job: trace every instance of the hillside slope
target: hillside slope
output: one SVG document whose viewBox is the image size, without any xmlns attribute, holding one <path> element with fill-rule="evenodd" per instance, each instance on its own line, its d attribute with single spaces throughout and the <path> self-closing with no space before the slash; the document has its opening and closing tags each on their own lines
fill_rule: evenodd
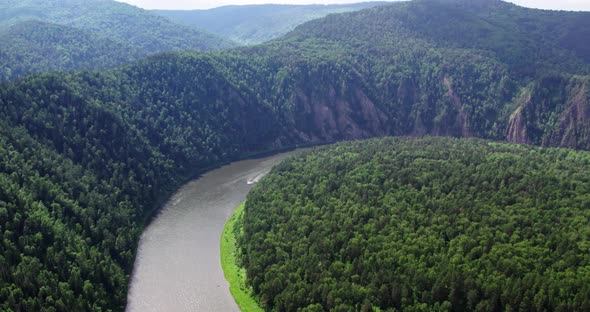
<svg viewBox="0 0 590 312">
<path fill-rule="evenodd" d="M 418 0 L 349 13 L 331 16 L 304 24 L 278 41 L 250 49 L 250 53 L 271 55 L 292 68 L 321 65 L 325 70 L 334 73 L 320 78 L 314 75 L 289 84 L 291 93 L 309 94 L 309 89 L 321 89 L 312 101 L 326 104 L 336 121 L 338 104 L 326 98 L 328 87 L 334 90 L 335 94 L 362 91 L 389 121 L 379 128 L 382 132 L 394 134 L 473 136 L 539 144 L 588 149 L 590 142 L 587 135 L 589 95 L 588 89 L 590 66 L 587 42 L 581 43 L 578 38 L 590 36 L 589 13 L 570 13 L 526 9 L 505 2 L 493 0 L 468 1 L 458 0 Z M 340 123 L 338 127 L 340 135 L 348 125 Z M 383 125 L 379 119 L 368 124 Z M 531 23 L 522 27 L 523 19 Z"/>
<path fill-rule="evenodd" d="M 145 10 L 126 4 L 109 0 L 93 0 L 89 1 L 73 0 L 40 0 L 8 1 L 0 1 L 0 30 L 11 44 L 2 47 L 6 56 L 3 60 L 6 66 L 2 68 L 3 74 L 0 78 L 10 78 L 25 73 L 40 71 L 82 69 L 93 69 L 122 64 L 155 53 L 167 51 L 189 50 L 208 51 L 232 47 L 234 44 L 230 41 L 196 28 L 176 23 Z M 57 62 L 48 65 L 46 60 L 54 58 L 59 53 Z M 19 68 L 8 75 L 7 67 Z"/>
<path fill-rule="evenodd" d="M 0 172 L 0 215 L 4 240 L 0 247 L 4 271 L 0 279 L 0 308 L 35 311 L 52 306 L 59 311 L 87 311 L 94 307 L 123 311 L 125 304 L 128 277 L 131 272 L 138 239 L 145 221 L 154 207 L 178 186 L 200 170 L 250 153 L 271 148 L 267 126 L 272 128 L 274 116 L 268 108 L 211 72 L 213 67 L 200 57 L 186 57 L 176 60 L 163 57 L 121 71 L 100 74 L 86 73 L 74 75 L 55 74 L 29 77 L 3 89 L 0 101 L 2 120 Z M 180 80 L 186 85 L 169 94 Z"/>
<path fill-rule="evenodd" d="M 178 10 L 156 10 L 152 12 L 176 21 L 193 25 L 245 45 L 260 43 L 277 38 L 292 30 L 297 26 L 310 20 L 320 18 L 333 13 L 343 13 L 385 4 L 385 2 L 366 2 L 364 3 L 333 5 L 281 5 L 275 4 L 253 5 L 226 6 L 205 10 L 192 10 L 188 11 Z"/>
<path fill-rule="evenodd" d="M 94 35 L 88 32 L 70 27 L 31 20 L 18 23 L 0 31 L 0 40 L 4 43 L 0 48 L 0 77 L 6 78 L 22 76 L 31 72 L 54 71 L 68 71 L 83 68 L 106 68 L 121 64 L 130 62 L 146 54 L 133 47 L 114 40 Z"/>
<path fill-rule="evenodd" d="M 124 308 L 126 288 L 141 228 L 153 207 L 181 182 L 200 170 L 244 155 L 301 144 L 322 143 L 387 135 L 430 135 L 486 138 L 590 150 L 588 43 L 575 39 L 588 33 L 587 13 L 550 12 L 525 9 L 498 1 L 418 0 L 342 14 L 336 14 L 301 25 L 284 37 L 262 45 L 213 53 L 166 53 L 109 71 L 35 75 L 0 85 L 0 114 L 2 146 L 0 216 L 4 270 L 0 275 L 0 301 L 5 309 L 39 310 L 42 305 L 62 311 Z M 542 38 L 543 34 L 551 35 L 547 40 L 521 42 L 529 50 L 543 53 L 520 53 L 520 41 L 510 37 Z M 512 28 L 524 18 L 532 19 L 536 27 Z M 554 19 L 563 20 L 564 27 L 552 27 Z M 519 49 L 506 49 L 502 42 L 511 42 Z M 38 236 L 39 228 L 56 235 Z M 447 24 L 437 16 L 453 16 Z M 463 38 L 480 38 L 472 44 Z M 430 21 L 430 26 L 416 25 Z"/>
</svg>

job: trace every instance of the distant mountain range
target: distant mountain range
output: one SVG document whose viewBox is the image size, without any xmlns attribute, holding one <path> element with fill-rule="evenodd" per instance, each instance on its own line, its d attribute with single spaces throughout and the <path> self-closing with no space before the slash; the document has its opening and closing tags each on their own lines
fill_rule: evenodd
<svg viewBox="0 0 590 312">
<path fill-rule="evenodd" d="M 56 71 L 67 71 L 85 68 L 91 69 L 96 68 L 107 68 L 115 65 L 128 63 L 148 54 L 147 53 L 127 44 L 122 41 L 114 40 L 107 37 L 96 35 L 91 32 L 67 26 L 32 20 L 17 23 L 0 30 L 0 39 L 3 43 L 0 47 L 0 77 L 5 78 L 17 77 L 33 72 Z"/>
<path fill-rule="evenodd" d="M 323 17 L 329 14 L 350 12 L 379 5 L 387 4 L 389 2 L 364 2 L 364 3 L 329 5 L 282 5 L 276 4 L 258 5 L 226 6 L 205 10 L 153 10 L 154 13 L 167 17 L 172 20 L 195 26 L 242 44 L 248 45 L 259 43 L 280 37 L 301 24 L 310 20 Z"/>
<path fill-rule="evenodd" d="M 32 72 L 43 71 L 106 68 L 126 63 L 132 60 L 152 54 L 167 51 L 190 50 L 206 51 L 227 48 L 235 46 L 231 41 L 191 26 L 179 24 L 145 10 L 123 3 L 107 0 L 34 0 L 12 1 L 0 1 L 0 32 L 5 44 L 0 46 L 0 79 L 6 79 Z"/>
<path fill-rule="evenodd" d="M 284 5 L 263 5 L 224 7 L 203 11 L 147 11 L 127 4 L 109 0 L 25 0 L 21 1 L 3 0 L 0 4 L 0 35 L 6 43 L 0 46 L 0 79 L 9 79 L 33 72 L 58 71 L 68 71 L 80 69 L 99 69 L 124 64 L 142 57 L 161 52 L 186 50 L 209 51 L 230 48 L 238 45 L 265 41 L 281 36 L 296 26 L 311 19 L 322 17 L 330 13 L 347 12 L 382 4 L 378 2 L 343 5 L 316 5 L 306 6 Z"/>
<path fill-rule="evenodd" d="M 0 25 L 11 25 L 20 21 L 35 20 L 72 27 L 87 31 L 115 40 L 122 41 L 136 48 L 150 53 L 173 50 L 184 50 L 188 49 L 201 50 L 209 50 L 230 47 L 230 43 L 217 36 L 187 26 L 183 26 L 131 5 L 111 0 L 25 0 L 23 1 L 11 1 L 7 4 L 1 4 L 0 8 L 3 12 L 0 16 Z"/>
</svg>

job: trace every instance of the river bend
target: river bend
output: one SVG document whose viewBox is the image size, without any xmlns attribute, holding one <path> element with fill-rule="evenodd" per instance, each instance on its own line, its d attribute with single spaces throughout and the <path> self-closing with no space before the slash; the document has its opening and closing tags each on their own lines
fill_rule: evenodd
<svg viewBox="0 0 590 312">
<path fill-rule="evenodd" d="M 224 224 L 232 214 L 236 206 L 243 201 L 254 183 L 280 161 L 286 157 L 288 152 L 261 159 L 239 161 L 209 172 L 197 179 L 184 185 L 173 195 L 141 236 L 129 290 L 126 310 L 130 312 L 171 311 L 222 311 L 226 312 L 239 311 L 231 295 L 220 264 L 220 238 Z"/>
</svg>

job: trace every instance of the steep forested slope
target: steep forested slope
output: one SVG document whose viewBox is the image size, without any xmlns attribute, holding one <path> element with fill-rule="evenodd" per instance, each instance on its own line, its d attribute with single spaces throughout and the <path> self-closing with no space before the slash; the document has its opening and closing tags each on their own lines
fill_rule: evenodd
<svg viewBox="0 0 590 312">
<path fill-rule="evenodd" d="M 427 0 L 408 2 L 345 14 L 333 15 L 306 23 L 279 41 L 253 48 L 256 53 L 273 55 L 292 66 L 322 66 L 332 72 L 332 76 L 316 80 L 313 75 L 305 79 L 312 88 L 333 89 L 337 94 L 360 89 L 383 113 L 388 121 L 383 131 L 395 134 L 424 134 L 472 136 L 511 140 L 515 142 L 565 146 L 587 149 L 590 143 L 587 135 L 589 95 L 589 80 L 588 43 L 578 39 L 590 36 L 589 13 L 568 13 L 526 9 L 500 1 Z M 304 86 L 293 83 L 294 92 L 307 93 Z M 346 84 L 330 84 L 336 79 L 346 79 Z M 338 105 L 333 102 L 327 107 L 337 111 Z M 319 90 L 320 96 L 313 102 L 326 101 L 320 97 L 323 91 Z"/>
<path fill-rule="evenodd" d="M 275 4 L 253 5 L 226 6 L 205 10 L 192 10 L 188 11 L 178 10 L 154 10 L 153 12 L 176 21 L 199 27 L 242 44 L 255 44 L 277 38 L 292 30 L 297 26 L 310 20 L 323 17 L 329 14 L 349 12 L 384 4 L 386 2 L 366 2 L 364 3 L 333 5 L 283 5 Z"/>
<path fill-rule="evenodd" d="M 55 74 L 29 77 L 3 89 L 0 104 L 2 149 L 0 188 L 0 228 L 3 239 L 0 249 L 3 264 L 0 282 L 0 308 L 30 311 L 53 307 L 60 311 L 84 311 L 96 308 L 120 310 L 124 308 L 128 275 L 131 271 L 138 237 L 150 210 L 177 186 L 199 170 L 249 153 L 273 148 L 274 129 L 279 129 L 273 112 L 251 95 L 241 93 L 214 68 L 206 57 L 167 57 L 163 56 L 114 72 L 101 74 L 85 73 L 74 75 Z"/>
<path fill-rule="evenodd" d="M 127 277 L 135 252 L 136 237 L 140 234 L 140 227 L 133 215 L 133 203 L 123 195 L 118 187 L 99 178 L 97 174 L 31 138 L 26 131 L 13 125 L 2 122 L 0 141 L 0 213 L 2 240 L 0 247 L 0 308 L 7 311 L 52 311 L 85 311 L 108 308 L 122 310 L 126 294 Z"/>
<path fill-rule="evenodd" d="M 525 9 L 497 1 L 424 0 L 329 16 L 306 23 L 284 37 L 262 45 L 214 53 L 171 53 L 154 56 L 127 66 L 107 71 L 34 75 L 0 86 L 0 117 L 4 150 L 0 226 L 5 267 L 0 275 L 0 300 L 2 308 L 32 310 L 45 306 L 60 310 L 123 309 L 127 282 L 140 230 L 152 207 L 191 174 L 215 164 L 255 152 L 295 145 L 388 135 L 422 135 L 473 136 L 539 144 L 590 149 L 589 112 L 588 42 L 576 40 L 588 33 L 587 13 L 546 12 Z M 514 53 L 502 45 L 506 37 L 544 38 L 545 34 L 551 39 L 526 41 L 527 49 L 543 53 Z M 66 240 L 37 235 L 37 218 L 44 229 Z M 532 19 L 534 27 L 514 28 L 524 18 Z M 46 158 L 63 165 L 47 167 L 41 160 Z M 444 24 L 437 16 L 452 16 L 453 23 Z M 464 38 L 481 38 L 471 45 Z M 90 270 L 97 260 L 102 269 Z M 485 24 L 486 31 L 479 31 L 478 24 Z"/>
<path fill-rule="evenodd" d="M 122 3 L 109 0 L 93 0 L 89 1 L 75 0 L 39 0 L 9 1 L 0 1 L 0 30 L 9 40 L 3 42 L 2 49 L 4 54 L 1 78 L 11 78 L 28 72 L 90 68 L 102 68 L 126 63 L 130 60 L 163 51 L 188 50 L 216 50 L 233 46 L 230 41 L 196 28 L 176 23 L 145 10 Z M 59 53 L 56 63 L 48 64 L 48 60 L 53 59 Z"/>
<path fill-rule="evenodd" d="M 335 145 L 305 152 L 279 165 L 249 194 L 242 222 L 241 251 L 249 282 L 265 309 L 277 311 L 372 311 L 376 308 L 400 311 L 587 311 L 590 307 L 590 196 L 590 153 L 558 149 L 545 149 L 475 140 L 463 140 L 443 138 L 388 138 Z"/>
</svg>

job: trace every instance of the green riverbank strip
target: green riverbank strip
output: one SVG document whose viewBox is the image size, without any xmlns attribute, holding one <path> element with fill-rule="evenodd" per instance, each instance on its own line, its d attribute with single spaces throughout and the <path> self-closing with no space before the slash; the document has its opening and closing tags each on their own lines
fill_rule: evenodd
<svg viewBox="0 0 590 312">
<path fill-rule="evenodd" d="M 225 277 L 230 286 L 230 291 L 241 311 L 246 312 L 260 312 L 264 311 L 258 304 L 254 298 L 250 295 L 251 291 L 246 285 L 246 271 L 238 265 L 237 256 L 237 243 L 235 229 L 238 222 L 241 218 L 244 211 L 244 203 L 241 203 L 236 209 L 233 215 L 226 223 L 224 227 L 221 239 L 221 262 Z"/>
</svg>

